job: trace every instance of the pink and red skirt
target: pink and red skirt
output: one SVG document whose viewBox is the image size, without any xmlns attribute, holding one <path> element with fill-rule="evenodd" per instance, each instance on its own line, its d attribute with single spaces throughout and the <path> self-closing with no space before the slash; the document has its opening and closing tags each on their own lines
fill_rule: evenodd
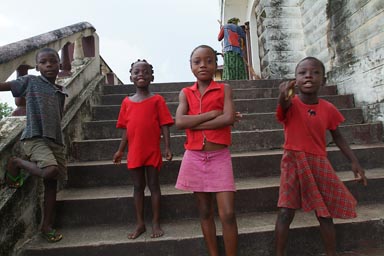
<svg viewBox="0 0 384 256">
<path fill-rule="evenodd" d="M 314 210 L 318 217 L 343 218 L 343 219 L 356 217 L 356 200 L 337 175 L 326 156 L 319 156 L 310 154 L 303 152 L 285 150 L 281 164 L 281 172 L 279 196 L 278 207 L 297 209 L 301 208 L 305 211 L 309 211 Z"/>
<path fill-rule="evenodd" d="M 234 180 L 231 156 L 230 152 L 228 148 L 224 148 L 216 151 L 202 151 L 186 150 L 184 154 L 176 184 L 176 188 L 181 190 L 197 192 L 213 192 L 236 191 Z"/>
</svg>

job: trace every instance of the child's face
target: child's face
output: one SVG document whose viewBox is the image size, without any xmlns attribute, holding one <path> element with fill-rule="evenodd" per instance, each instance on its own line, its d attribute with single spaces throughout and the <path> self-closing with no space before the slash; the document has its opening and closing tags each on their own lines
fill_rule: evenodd
<svg viewBox="0 0 384 256">
<path fill-rule="evenodd" d="M 208 48 L 197 48 L 191 57 L 191 64 L 190 62 L 192 72 L 197 79 L 201 81 L 205 81 L 210 80 L 212 79 L 215 73 L 217 67 L 216 60 L 216 56 L 214 52 L 210 49 Z"/>
<path fill-rule="evenodd" d="M 60 61 L 55 53 L 49 52 L 40 52 L 37 57 L 37 61 L 36 70 L 40 72 L 42 76 L 46 77 L 49 80 L 54 82 L 59 72 L 60 68 Z"/>
<path fill-rule="evenodd" d="M 301 93 L 307 94 L 311 94 L 316 93 L 325 82 L 324 72 L 322 66 L 319 62 L 314 60 L 309 59 L 303 61 L 297 66 L 296 73 L 296 83 Z"/>
<path fill-rule="evenodd" d="M 130 79 L 136 86 L 147 86 L 152 82 L 154 77 L 153 76 L 151 68 L 149 64 L 144 62 L 138 62 L 136 63 L 135 63 L 133 67 L 132 67 Z"/>
</svg>

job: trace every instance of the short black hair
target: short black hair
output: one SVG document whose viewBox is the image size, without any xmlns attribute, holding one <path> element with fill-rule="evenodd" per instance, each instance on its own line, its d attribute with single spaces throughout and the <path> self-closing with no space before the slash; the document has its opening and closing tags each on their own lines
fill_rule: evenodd
<svg viewBox="0 0 384 256">
<path fill-rule="evenodd" d="M 298 66 L 304 61 L 307 60 L 312 60 L 318 62 L 321 66 L 323 73 L 324 77 L 325 75 L 325 67 L 323 63 L 323 62 L 316 58 L 311 56 L 307 56 L 309 57 L 305 57 L 304 59 L 300 60 L 296 66 L 295 70 L 295 74 L 296 74 Z"/>
<path fill-rule="evenodd" d="M 219 55 L 219 53 L 210 46 L 206 45 L 200 45 L 195 48 L 193 50 L 190 56 L 190 62 L 192 58 L 192 56 L 197 49 L 201 48 L 205 48 L 210 49 L 215 55 L 216 64 L 218 60 L 217 55 Z"/>
<path fill-rule="evenodd" d="M 140 62 L 144 62 L 144 63 L 148 64 L 151 70 L 151 71 L 152 76 L 154 73 L 153 66 L 150 64 L 144 59 L 140 60 L 139 58 L 137 61 L 132 63 L 129 72 L 132 73 L 132 69 L 134 65 Z"/>
<path fill-rule="evenodd" d="M 51 53 L 55 55 L 56 55 L 56 56 L 58 59 L 59 61 L 60 59 L 58 52 L 55 49 L 47 47 L 45 48 L 43 48 L 38 51 L 35 56 L 35 60 L 37 64 L 38 60 L 38 56 L 42 53 Z"/>
</svg>

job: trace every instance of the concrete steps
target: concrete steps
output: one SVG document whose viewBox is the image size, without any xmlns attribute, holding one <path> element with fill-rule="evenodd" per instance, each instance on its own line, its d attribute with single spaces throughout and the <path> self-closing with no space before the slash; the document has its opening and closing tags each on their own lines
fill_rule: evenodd
<svg viewBox="0 0 384 256">
<path fill-rule="evenodd" d="M 268 113 L 243 113 L 242 120 L 234 125 L 232 130 L 235 131 L 258 130 L 267 129 L 265 130 L 277 129 L 281 129 L 282 127 L 280 123 L 276 122 L 275 112 L 270 112 Z M 84 137 L 85 140 L 90 139 L 118 138 L 121 138 L 121 130 L 116 129 L 116 120 L 98 120 L 96 121 L 88 121 L 84 123 L 84 128 L 85 132 Z M 360 124 L 364 122 L 362 110 L 359 108 L 348 108 L 344 109 L 340 109 L 340 111 L 344 116 L 346 120 L 343 124 Z M 177 130 L 175 126 L 171 126 L 170 130 L 172 134 L 182 134 L 185 132 Z"/>
<path fill-rule="evenodd" d="M 58 195 L 57 215 L 58 221 L 57 223 L 60 227 L 101 224 L 119 224 L 124 225 L 135 221 L 134 211 L 132 211 L 133 201 L 133 192 L 132 185 L 124 186 L 113 186 L 81 188 L 72 188 L 61 191 Z M 237 193 L 236 194 L 236 212 L 240 214 L 252 212 L 256 212 L 275 211 L 278 197 L 279 181 L 279 176 L 269 176 L 267 177 L 256 177 L 236 178 Z M 162 204 L 161 215 L 163 220 L 198 218 L 194 203 L 185 204 L 188 202 L 194 202 L 193 194 L 180 191 L 174 188 L 175 181 L 168 184 L 161 184 L 162 192 Z M 339 177 L 344 181 L 359 202 L 370 202 L 383 201 L 384 195 L 384 191 L 381 186 L 384 182 L 384 168 L 366 169 L 367 176 L 370 180 L 369 187 L 365 188 L 353 181 L 353 173 L 349 171 L 338 172 Z M 151 210 L 149 206 L 145 215 L 151 217 Z M 149 197 L 149 191 L 145 194 Z M 107 213 L 104 209 L 108 209 Z"/>
<path fill-rule="evenodd" d="M 128 232 L 134 228 L 134 223 L 128 223 L 124 225 L 113 224 L 82 227 L 65 227 L 61 229 L 65 239 L 59 243 L 53 244 L 46 243 L 41 237 L 35 237 L 28 249 L 28 255 L 62 256 L 66 255 L 77 256 L 112 255 L 116 256 L 123 255 L 181 255 L 186 256 L 207 255 L 199 224 L 195 219 L 181 219 L 176 220 L 166 220 L 162 223 L 166 235 L 157 239 L 150 239 L 150 222 L 147 223 L 147 232 L 134 241 L 126 238 Z M 380 215 L 384 210 L 384 203 L 358 205 L 358 217 L 353 220 L 335 220 L 339 246 L 342 251 L 347 246 L 355 248 L 363 244 L 375 247 L 382 245 L 383 239 L 380 229 L 384 229 L 384 224 Z M 268 256 L 273 255 L 273 241 L 274 223 L 276 219 L 276 212 L 237 214 L 239 233 L 239 255 L 246 256 Z M 288 250 L 288 255 L 302 256 L 315 255 L 321 255 L 322 250 L 317 221 L 313 214 L 298 211 L 292 224 L 290 244 Z M 223 250 L 220 222 L 216 220 L 218 231 L 220 249 Z M 355 234 L 370 237 L 370 241 L 356 241 Z"/>
<path fill-rule="evenodd" d="M 185 139 L 184 132 L 171 127 L 171 140 L 172 150 L 175 156 L 172 162 L 164 162 L 160 175 L 162 194 L 162 226 L 166 234 L 158 239 L 150 239 L 151 215 L 149 196 L 147 191 L 146 208 L 147 233 L 135 240 L 127 240 L 127 233 L 133 229 L 135 224 L 132 180 L 124 162 L 117 166 L 112 163 L 112 157 L 120 142 L 121 131 L 115 128 L 118 113 L 122 99 L 136 90 L 132 84 L 120 86 L 104 86 L 104 95 L 101 99 L 101 105 L 92 106 L 93 119 L 83 123 L 84 139 L 72 142 L 70 161 L 68 168 L 69 179 L 66 189 L 59 192 L 56 219 L 56 224 L 64 235 L 64 239 L 60 243 L 48 244 L 37 236 L 25 246 L 24 255 L 160 255 L 185 256 L 207 255 L 199 224 L 195 200 L 192 194 L 180 191 L 174 188 L 184 150 L 183 145 Z M 228 81 L 234 89 L 235 106 L 244 116 L 241 122 L 235 124 L 232 130 L 233 143 L 231 150 L 235 178 L 237 187 L 236 200 L 236 212 L 238 216 L 239 236 L 239 256 L 262 256 L 273 255 L 274 227 L 279 184 L 280 162 L 282 156 L 283 132 L 282 127 L 275 119 L 275 113 L 279 80 L 261 80 L 259 81 Z M 361 109 L 354 106 L 353 95 L 337 95 L 337 86 L 326 86 L 321 89 L 321 96 L 335 104 L 347 119 L 340 129 L 365 169 L 369 180 L 368 187 L 354 183 L 349 163 L 327 135 L 327 150 L 329 159 L 340 177 L 358 200 L 358 218 L 349 220 L 335 220 L 339 251 L 348 251 L 363 247 L 378 247 L 384 243 L 384 160 L 383 128 L 381 123 L 365 123 Z M 293 224 L 288 249 L 288 256 L 321 255 L 323 249 L 316 219 L 313 213 L 298 212 Z M 179 91 L 192 83 L 151 84 L 152 91 L 157 92 L 165 97 L 171 113 L 175 114 Z M 223 255 L 223 246 L 219 221 L 217 221 L 220 249 Z"/>
<path fill-rule="evenodd" d="M 270 130 L 258 130 L 236 131 L 232 131 L 232 141 L 231 152 L 235 153 L 260 150 L 281 148 L 284 141 L 283 129 L 272 129 Z M 73 160 L 78 161 L 107 160 L 112 159 L 112 157 L 118 147 L 120 142 L 120 138 L 116 138 L 112 139 L 93 139 L 78 141 L 73 141 Z M 382 123 L 367 123 L 365 124 L 347 125 L 342 127 L 342 131 L 344 136 L 350 144 L 368 144 L 381 142 L 382 134 Z M 172 136 L 171 145 L 172 143 L 172 151 L 175 156 L 181 156 L 184 151 L 185 134 L 181 134 Z M 327 138 L 328 143 L 331 143 L 331 137 L 328 133 Z M 100 151 L 99 144 L 103 143 L 103 151 Z"/>
<path fill-rule="evenodd" d="M 263 113 L 274 112 L 276 109 L 276 98 L 260 98 L 256 99 L 234 99 L 235 106 L 237 111 L 244 113 Z M 111 105 L 98 105 L 93 107 L 92 111 L 92 115 L 94 120 L 116 120 L 118 116 L 121 102 L 117 104 Z M 321 97 L 325 99 L 336 105 L 339 109 L 348 108 L 352 108 L 354 105 L 353 95 L 330 95 Z M 168 102 L 167 105 L 172 115 L 174 115 L 179 102 Z"/>
</svg>

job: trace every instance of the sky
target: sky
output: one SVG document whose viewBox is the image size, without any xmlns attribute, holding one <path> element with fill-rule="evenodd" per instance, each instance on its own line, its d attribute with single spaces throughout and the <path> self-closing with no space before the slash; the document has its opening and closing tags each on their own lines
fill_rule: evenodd
<svg viewBox="0 0 384 256">
<path fill-rule="evenodd" d="M 130 83 L 129 78 L 130 65 L 138 59 L 145 59 L 154 66 L 154 82 L 186 82 L 195 80 L 189 66 L 189 57 L 192 50 L 198 45 L 205 44 L 212 46 L 216 51 L 221 51 L 221 45 L 217 39 L 220 15 L 219 0 L 107 0 L 69 0 L 53 3 L 52 0 L 18 1 L 2 1 L 0 13 L 0 46 L 15 42 L 61 28 L 80 22 L 88 22 L 94 26 L 99 37 L 100 43 L 100 54 L 110 67 L 124 83 Z M 14 101 L 10 92 L 0 92 L 0 102 L 5 102 L 14 107 Z M 219 64 L 223 63 L 219 55 Z M 8 80 L 15 77 L 11 76 Z"/>
</svg>

